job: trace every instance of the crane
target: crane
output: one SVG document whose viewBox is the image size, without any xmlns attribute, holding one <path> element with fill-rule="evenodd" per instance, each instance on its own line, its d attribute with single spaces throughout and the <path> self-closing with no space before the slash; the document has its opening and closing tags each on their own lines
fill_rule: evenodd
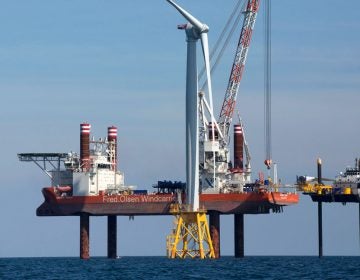
<svg viewBox="0 0 360 280">
<path fill-rule="evenodd" d="M 223 145 L 226 145 L 229 141 L 229 130 L 232 120 L 233 114 L 235 107 L 237 95 L 239 87 L 245 67 L 247 56 L 258 11 L 259 10 L 260 0 L 248 0 L 246 8 L 244 12 L 244 20 L 239 40 L 228 83 L 218 121 L 222 133 L 224 137 L 223 140 Z"/>
<path fill-rule="evenodd" d="M 230 188 L 234 188 L 234 184 L 229 182 L 236 180 L 241 183 L 237 184 L 240 192 L 242 187 L 246 183 L 250 182 L 250 171 L 245 174 L 229 174 L 230 156 L 228 145 L 230 141 L 229 133 L 229 129 L 231 125 L 236 102 L 237 95 L 244 70 L 254 27 L 260 4 L 260 0 L 246 0 L 246 5 L 243 13 L 244 17 L 240 35 L 237 46 L 224 99 L 217 123 L 212 119 L 210 128 L 206 120 L 203 125 L 206 129 L 206 124 L 211 133 L 217 132 L 215 136 L 210 133 L 206 136 L 206 133 L 202 139 L 200 136 L 200 147 L 203 152 L 203 157 L 200 158 L 201 188 L 203 192 L 227 192 Z M 203 116 L 199 119 L 205 119 Z M 236 18 L 235 23 L 239 20 Z"/>
</svg>

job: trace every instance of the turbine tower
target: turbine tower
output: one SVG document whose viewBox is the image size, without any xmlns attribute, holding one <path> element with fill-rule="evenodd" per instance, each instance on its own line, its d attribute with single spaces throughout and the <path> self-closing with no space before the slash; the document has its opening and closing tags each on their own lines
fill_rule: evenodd
<svg viewBox="0 0 360 280">
<path fill-rule="evenodd" d="M 174 211 L 176 218 L 176 224 L 175 235 L 169 238 L 173 240 L 168 244 L 169 256 L 172 258 L 178 257 L 185 258 L 186 256 L 203 258 L 208 257 L 214 257 L 214 253 L 206 217 L 206 211 L 200 209 L 199 204 L 199 103 L 198 82 L 196 44 L 200 38 L 202 47 L 207 77 L 207 84 L 209 100 L 210 113 L 213 121 L 213 110 L 209 55 L 208 40 L 207 32 L 209 31 L 209 27 L 201 22 L 193 16 L 171 0 L 166 0 L 181 13 L 188 22 L 187 24 L 178 26 L 179 29 L 184 29 L 186 33 L 187 49 L 186 90 L 186 199 L 187 209 L 181 209 L 181 206 Z M 180 242 L 184 242 L 182 249 L 178 250 L 177 247 Z M 208 250 L 203 247 L 203 240 L 208 244 Z M 196 249 L 190 249 L 189 243 L 193 244 Z"/>
<path fill-rule="evenodd" d="M 187 204 L 191 205 L 193 211 L 197 211 L 199 208 L 199 111 L 198 84 L 197 61 L 196 43 L 200 38 L 202 47 L 207 78 L 207 84 L 209 100 L 210 114 L 212 118 L 212 123 L 214 123 L 213 116 L 212 88 L 211 84 L 210 65 L 209 57 L 208 36 L 209 27 L 201 22 L 193 16 L 171 0 L 166 0 L 174 7 L 190 22 L 186 24 L 177 26 L 180 29 L 185 29 L 187 44 L 186 97 L 186 168 L 187 200 Z"/>
</svg>

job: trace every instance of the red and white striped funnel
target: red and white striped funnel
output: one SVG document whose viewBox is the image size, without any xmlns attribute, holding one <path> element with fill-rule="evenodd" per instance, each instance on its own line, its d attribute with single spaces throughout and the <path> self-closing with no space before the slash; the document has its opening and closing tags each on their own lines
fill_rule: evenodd
<svg viewBox="0 0 360 280">
<path fill-rule="evenodd" d="M 117 134 L 117 127 L 113 126 L 109 127 L 108 128 L 108 139 L 109 143 L 113 142 L 114 144 L 114 157 L 113 159 L 109 159 L 112 161 L 114 170 L 118 169 L 117 168 Z"/>
<path fill-rule="evenodd" d="M 243 156 L 244 156 L 243 152 L 244 144 L 244 140 L 242 128 L 240 124 L 236 124 L 235 126 L 234 124 L 234 168 L 237 169 L 243 170 Z"/>
<path fill-rule="evenodd" d="M 84 123 L 80 124 L 80 160 L 81 168 L 84 170 L 88 170 L 90 166 L 90 135 L 91 125 L 87 123 Z"/>
</svg>

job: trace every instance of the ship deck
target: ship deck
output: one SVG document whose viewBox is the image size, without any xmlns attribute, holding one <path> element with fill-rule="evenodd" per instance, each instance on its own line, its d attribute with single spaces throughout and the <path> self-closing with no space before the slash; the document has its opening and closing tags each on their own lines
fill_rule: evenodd
<svg viewBox="0 0 360 280">
<path fill-rule="evenodd" d="M 123 216 L 150 215 L 171 215 L 170 208 L 173 203 L 176 203 L 176 195 L 169 194 L 157 195 L 128 195 L 71 197 L 57 198 L 50 195 L 43 190 L 45 201 L 38 207 L 36 212 L 37 216 L 76 216 L 85 213 L 94 216 L 116 215 Z M 292 193 L 269 192 L 263 193 L 252 192 L 248 193 L 210 194 L 200 194 L 200 206 L 208 211 L 215 211 L 221 214 L 266 214 L 271 212 L 281 212 L 283 207 L 290 205 L 297 204 L 299 199 L 298 194 Z"/>
</svg>

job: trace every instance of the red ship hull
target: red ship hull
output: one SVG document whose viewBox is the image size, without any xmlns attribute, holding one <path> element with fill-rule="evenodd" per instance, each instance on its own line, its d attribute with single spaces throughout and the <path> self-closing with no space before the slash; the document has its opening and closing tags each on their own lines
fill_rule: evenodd
<svg viewBox="0 0 360 280">
<path fill-rule="evenodd" d="M 114 195 L 110 196 L 106 195 L 84 196 L 57 196 L 54 191 L 53 187 L 42 189 L 45 201 L 37 210 L 37 216 L 57 216 L 78 215 L 83 212 L 93 215 L 169 215 L 170 205 L 177 202 L 177 197 L 175 194 L 121 195 Z M 271 209 L 276 212 L 281 211 L 282 206 L 297 204 L 299 200 L 299 195 L 292 193 L 266 192 L 251 192 L 247 193 L 211 194 L 200 194 L 200 205 L 209 211 L 216 211 L 222 214 L 233 214 L 237 213 L 250 214 L 269 213 Z"/>
</svg>

